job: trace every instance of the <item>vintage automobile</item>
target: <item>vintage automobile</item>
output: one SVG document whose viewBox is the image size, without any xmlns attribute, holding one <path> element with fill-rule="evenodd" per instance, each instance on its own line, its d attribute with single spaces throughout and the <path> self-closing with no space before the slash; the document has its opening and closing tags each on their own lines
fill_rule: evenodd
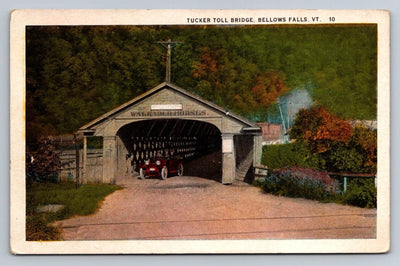
<svg viewBox="0 0 400 266">
<path fill-rule="evenodd" d="M 140 179 L 144 179 L 147 177 L 160 177 L 164 180 L 168 178 L 168 174 L 176 174 L 179 176 L 183 176 L 183 160 L 179 158 L 157 157 L 150 159 L 144 160 L 144 163 L 139 164 L 139 168 Z"/>
</svg>

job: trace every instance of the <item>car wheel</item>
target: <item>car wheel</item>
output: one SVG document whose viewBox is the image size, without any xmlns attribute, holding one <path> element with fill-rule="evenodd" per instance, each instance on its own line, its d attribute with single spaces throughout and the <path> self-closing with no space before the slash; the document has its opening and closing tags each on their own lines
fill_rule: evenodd
<svg viewBox="0 0 400 266">
<path fill-rule="evenodd" d="M 179 164 L 178 167 L 178 176 L 183 176 L 184 169 L 182 164 Z"/>
<path fill-rule="evenodd" d="M 164 166 L 161 171 L 161 177 L 163 180 L 167 179 L 168 174 L 168 170 L 166 166 Z"/>
<path fill-rule="evenodd" d="M 139 172 L 140 178 L 140 179 L 144 180 L 145 178 L 145 172 L 143 168 L 140 168 Z"/>
</svg>

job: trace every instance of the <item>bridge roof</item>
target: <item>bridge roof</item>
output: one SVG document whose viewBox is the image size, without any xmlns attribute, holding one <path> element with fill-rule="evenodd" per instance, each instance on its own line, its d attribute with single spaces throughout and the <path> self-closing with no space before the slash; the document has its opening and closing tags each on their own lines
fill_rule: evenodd
<svg viewBox="0 0 400 266">
<path fill-rule="evenodd" d="M 189 92 L 181 88 L 174 84 L 168 82 L 164 82 L 133 99 L 113 109 L 81 127 L 78 131 L 84 131 L 93 129 L 93 127 L 115 116 L 121 112 L 139 103 L 145 99 L 165 89 L 169 89 L 175 91 L 184 95 L 192 100 L 200 103 L 218 112 L 227 117 L 231 118 L 235 120 L 244 126 L 243 130 L 246 131 L 260 130 L 260 127 L 255 123 L 234 113 L 219 106 L 195 94 Z"/>
</svg>

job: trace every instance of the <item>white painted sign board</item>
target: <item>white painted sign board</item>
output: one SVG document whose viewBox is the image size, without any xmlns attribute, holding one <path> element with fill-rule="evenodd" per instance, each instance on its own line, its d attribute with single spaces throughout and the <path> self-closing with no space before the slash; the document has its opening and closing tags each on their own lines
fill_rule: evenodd
<svg viewBox="0 0 400 266">
<path fill-rule="evenodd" d="M 222 152 L 225 153 L 232 153 L 233 149 L 233 139 L 222 139 Z"/>
<path fill-rule="evenodd" d="M 182 110 L 182 104 L 154 104 L 152 105 L 151 106 L 151 110 Z"/>
</svg>

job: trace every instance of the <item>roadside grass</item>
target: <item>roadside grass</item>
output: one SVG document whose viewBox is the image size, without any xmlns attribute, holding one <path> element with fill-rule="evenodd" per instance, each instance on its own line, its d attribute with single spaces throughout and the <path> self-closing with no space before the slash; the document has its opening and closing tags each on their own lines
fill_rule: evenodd
<svg viewBox="0 0 400 266">
<path fill-rule="evenodd" d="M 26 187 L 26 241 L 48 241 L 61 240 L 61 235 L 58 229 L 48 224 L 52 222 L 69 218 L 74 215 L 89 215 L 95 213 L 98 208 L 105 197 L 115 191 L 122 188 L 116 185 L 94 184 L 86 184 L 77 188 L 74 183 L 66 182 L 68 183 L 28 183 Z M 38 212 L 38 207 L 51 204 L 63 205 L 64 208 L 56 212 Z"/>
</svg>

